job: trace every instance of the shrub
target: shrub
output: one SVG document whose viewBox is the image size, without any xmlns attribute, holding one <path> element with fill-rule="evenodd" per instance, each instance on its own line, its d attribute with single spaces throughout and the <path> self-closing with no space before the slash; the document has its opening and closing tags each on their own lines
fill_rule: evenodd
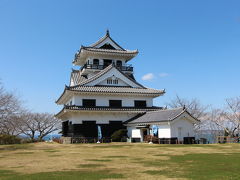
<svg viewBox="0 0 240 180">
<path fill-rule="evenodd" d="M 17 137 L 18 136 L 4 134 L 0 134 L 0 143 L 1 145 L 6 144 L 20 144 L 21 142 L 21 138 Z"/>
<path fill-rule="evenodd" d="M 127 135 L 127 130 L 125 129 L 120 129 L 116 131 L 111 135 L 111 138 L 114 143 L 115 142 L 120 142 L 124 140 L 122 139 L 126 139 Z"/>
</svg>

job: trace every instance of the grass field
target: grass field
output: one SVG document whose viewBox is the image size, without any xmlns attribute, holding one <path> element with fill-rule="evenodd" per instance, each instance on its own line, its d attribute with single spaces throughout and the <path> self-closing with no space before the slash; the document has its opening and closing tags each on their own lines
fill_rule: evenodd
<svg viewBox="0 0 240 180">
<path fill-rule="evenodd" d="M 240 179 L 240 144 L 232 144 L 194 145 L 171 145 L 137 144 L 118 143 L 104 144 L 74 144 L 68 145 L 52 143 L 38 143 L 36 144 L 10 145 L 0 145 L 0 180 L 68 180 L 123 179 L 178 179 L 214 179 L 219 180 L 224 179 Z"/>
</svg>

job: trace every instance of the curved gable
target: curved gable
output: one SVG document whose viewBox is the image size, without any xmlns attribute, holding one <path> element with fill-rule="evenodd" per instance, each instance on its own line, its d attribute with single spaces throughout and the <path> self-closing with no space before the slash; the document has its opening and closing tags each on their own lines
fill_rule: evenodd
<svg viewBox="0 0 240 180">
<path fill-rule="evenodd" d="M 120 80 L 118 81 L 122 83 L 114 84 L 114 83 L 111 85 L 118 86 L 125 86 L 137 88 L 141 88 L 144 87 L 135 82 L 122 73 L 117 69 L 114 67 L 113 66 L 110 70 L 94 80 L 90 82 L 85 84 L 85 86 L 91 86 L 104 85 L 108 85 L 107 82 L 108 79 L 115 79 Z"/>
<path fill-rule="evenodd" d="M 106 46 L 111 46 L 115 49 L 119 50 L 123 50 L 123 48 L 122 48 L 114 41 L 109 37 L 106 37 L 103 41 L 98 44 L 92 47 L 97 48 L 103 48 L 101 47 L 105 46 L 108 47 Z M 112 49 L 111 47 L 110 49 Z"/>
</svg>

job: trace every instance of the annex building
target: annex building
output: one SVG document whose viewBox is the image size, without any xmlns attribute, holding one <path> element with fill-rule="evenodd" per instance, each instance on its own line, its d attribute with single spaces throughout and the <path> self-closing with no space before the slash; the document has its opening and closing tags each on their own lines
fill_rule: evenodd
<svg viewBox="0 0 240 180">
<path fill-rule="evenodd" d="M 134 69 L 130 63 L 133 58 L 138 55 L 138 50 L 128 50 L 122 47 L 112 39 L 108 30 L 104 36 L 95 43 L 89 46 L 81 46 L 80 50 L 75 55 L 73 62 L 74 66 L 81 66 L 77 69 L 73 69 L 71 73 L 69 85 L 65 87 L 64 91 L 56 102 L 59 105 L 63 105 L 63 109 L 55 117 L 62 119 L 62 134 L 66 137 L 98 137 L 99 126 L 101 129 L 102 137 L 110 137 L 116 131 L 120 129 L 127 128 L 129 138 L 133 139 L 136 141 L 143 141 L 145 135 L 153 134 L 154 128 L 158 130 L 154 134 L 160 138 L 177 138 L 181 140 L 185 137 L 194 137 L 194 124 L 198 122 L 185 108 L 169 109 L 165 109 L 161 107 L 157 107 L 153 105 L 153 99 L 160 96 L 164 95 L 165 90 L 158 90 L 145 87 L 136 81 L 134 74 Z"/>
</svg>

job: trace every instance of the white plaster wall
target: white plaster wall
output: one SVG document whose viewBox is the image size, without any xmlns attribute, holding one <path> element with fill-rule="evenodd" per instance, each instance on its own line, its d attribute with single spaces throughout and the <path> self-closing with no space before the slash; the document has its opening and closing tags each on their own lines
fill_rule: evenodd
<svg viewBox="0 0 240 180">
<path fill-rule="evenodd" d="M 143 133 L 141 129 L 136 129 L 135 127 L 129 126 L 127 127 L 128 133 L 128 137 L 131 138 L 140 138 L 142 143 L 143 140 Z"/>
<path fill-rule="evenodd" d="M 141 130 L 139 129 L 132 129 L 132 138 L 141 138 L 142 137 L 141 134 Z"/>
<path fill-rule="evenodd" d="M 170 138 L 171 136 L 171 129 L 169 124 L 161 124 L 163 125 L 158 125 L 159 129 L 158 130 L 158 137 L 161 138 Z"/>
<path fill-rule="evenodd" d="M 109 124 L 109 121 L 121 121 L 123 122 L 130 119 L 131 118 L 137 115 L 137 114 L 120 113 L 112 112 L 113 113 L 107 112 L 77 112 L 69 114 L 67 119 L 71 121 L 72 121 L 73 124 L 82 124 L 82 121 L 96 121 L 97 124 Z"/>
<path fill-rule="evenodd" d="M 178 137 L 179 140 L 183 140 L 183 137 L 194 137 L 195 135 L 194 131 L 194 127 L 193 123 L 186 118 L 186 117 L 183 116 L 175 120 L 171 123 L 171 136 L 174 137 Z M 181 137 L 179 137 L 179 128 L 181 128 Z"/>
<path fill-rule="evenodd" d="M 82 106 L 82 99 L 96 99 L 96 106 L 109 106 L 109 100 L 122 100 L 122 106 L 127 107 L 134 107 L 134 100 L 146 100 L 147 107 L 152 107 L 153 105 L 153 99 L 152 97 L 148 97 L 130 96 L 132 97 L 126 96 L 121 96 L 111 95 L 107 96 L 103 95 L 85 95 L 81 96 L 79 95 L 75 95 L 74 97 L 74 101 L 75 105 Z"/>
</svg>

